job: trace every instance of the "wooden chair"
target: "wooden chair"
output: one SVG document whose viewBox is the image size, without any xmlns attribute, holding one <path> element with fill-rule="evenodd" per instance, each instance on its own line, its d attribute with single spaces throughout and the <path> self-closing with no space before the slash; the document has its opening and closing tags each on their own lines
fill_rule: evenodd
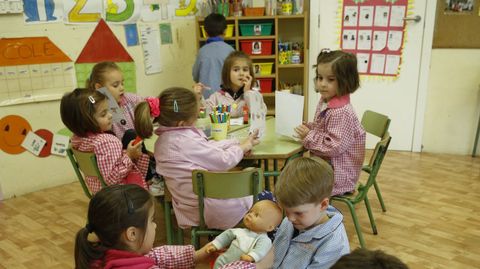
<svg viewBox="0 0 480 269">
<path fill-rule="evenodd" d="M 368 110 L 364 112 L 362 118 L 361 123 L 366 132 L 379 138 L 379 140 L 383 140 L 388 132 L 389 125 L 391 120 L 386 116 L 379 113 Z M 377 182 L 375 178 L 373 184 L 383 212 L 386 212 L 386 207 L 383 200 L 380 189 Z M 370 174 L 372 170 L 371 161 L 362 167 L 362 170 Z"/>
<path fill-rule="evenodd" d="M 253 196 L 253 202 L 257 201 L 257 196 L 264 188 L 263 170 L 260 168 L 248 168 L 242 171 L 222 172 L 212 172 L 201 170 L 194 170 L 192 173 L 193 192 L 198 195 L 200 222 L 198 227 L 192 227 L 191 231 L 192 243 L 197 250 L 200 246 L 199 241 L 199 236 L 212 235 L 217 235 L 221 233 L 221 230 L 212 229 L 208 229 L 205 224 L 204 215 L 204 198 L 224 199 L 239 198 L 251 195 Z"/>
<path fill-rule="evenodd" d="M 85 181 L 84 176 L 92 176 L 97 177 L 103 187 L 107 185 L 104 180 L 99 170 L 95 154 L 92 152 L 83 152 L 72 148 L 67 148 L 67 154 L 71 162 L 76 174 L 79 181 L 87 197 L 90 198 L 93 196 L 87 185 Z"/>
<path fill-rule="evenodd" d="M 377 234 L 377 230 L 375 222 L 373 216 L 368 198 L 368 191 L 371 186 L 375 184 L 377 175 L 391 140 L 389 133 L 387 132 L 384 137 L 381 141 L 377 143 L 373 154 L 368 165 L 371 168 L 366 184 L 358 183 L 357 190 L 354 194 L 348 195 L 340 195 L 331 197 L 331 201 L 337 201 L 345 203 L 348 207 L 352 217 L 355 228 L 357 234 L 362 248 L 365 248 L 365 243 L 359 222 L 355 210 L 355 205 L 359 203 L 364 202 L 366 207 L 370 222 L 372 228 L 373 234 Z"/>
</svg>

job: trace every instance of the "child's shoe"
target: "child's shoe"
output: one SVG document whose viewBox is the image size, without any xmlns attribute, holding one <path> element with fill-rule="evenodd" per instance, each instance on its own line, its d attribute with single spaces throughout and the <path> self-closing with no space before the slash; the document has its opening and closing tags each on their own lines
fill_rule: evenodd
<svg viewBox="0 0 480 269">
<path fill-rule="evenodd" d="M 164 182 L 163 178 L 159 178 L 155 177 L 151 179 L 149 187 L 150 194 L 154 196 L 162 196 L 164 195 L 164 191 L 165 185 L 164 187 Z"/>
</svg>

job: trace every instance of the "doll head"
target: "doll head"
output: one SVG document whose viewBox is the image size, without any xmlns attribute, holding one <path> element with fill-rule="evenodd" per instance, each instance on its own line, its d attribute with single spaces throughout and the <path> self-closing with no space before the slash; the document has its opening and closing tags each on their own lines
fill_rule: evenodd
<svg viewBox="0 0 480 269">
<path fill-rule="evenodd" d="M 280 223 L 282 219 L 282 212 L 279 206 L 274 202 L 270 200 L 261 200 L 254 204 L 244 217 L 243 220 L 245 227 L 252 231 L 259 233 L 264 233 L 269 232 L 275 229 Z"/>
</svg>

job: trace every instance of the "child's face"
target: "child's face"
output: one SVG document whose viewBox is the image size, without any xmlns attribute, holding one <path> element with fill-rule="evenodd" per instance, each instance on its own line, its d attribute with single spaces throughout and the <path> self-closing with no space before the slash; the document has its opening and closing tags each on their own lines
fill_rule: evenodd
<svg viewBox="0 0 480 269">
<path fill-rule="evenodd" d="M 244 225 L 250 230 L 259 233 L 263 233 L 271 231 L 275 227 L 280 223 L 281 219 L 281 212 L 273 207 L 274 206 L 267 204 L 271 201 L 260 201 L 253 205 L 253 206 L 247 213 L 244 217 L 243 220 Z"/>
<path fill-rule="evenodd" d="M 119 70 L 112 69 L 112 70 L 107 71 L 104 76 L 104 82 L 105 80 L 103 87 L 106 87 L 118 103 L 119 103 L 124 93 L 124 81 L 122 72 Z"/>
<path fill-rule="evenodd" d="M 156 229 L 156 225 L 157 225 L 154 220 L 154 216 L 155 210 L 153 205 L 152 205 L 149 210 L 148 216 L 148 220 L 144 238 L 143 239 L 143 243 L 138 251 L 138 253 L 142 254 L 142 255 L 146 254 L 153 248 L 153 244 L 155 239 Z"/>
<path fill-rule="evenodd" d="M 326 102 L 330 101 L 333 97 L 337 95 L 338 87 L 338 82 L 335 76 L 332 71 L 331 64 L 329 63 L 322 63 L 317 66 L 317 75 L 315 79 L 315 90 L 320 93 L 322 97 Z"/>
<path fill-rule="evenodd" d="M 99 102 L 95 107 L 94 119 L 95 119 L 102 133 L 103 132 L 111 130 L 112 126 L 112 114 L 111 114 L 107 100 L 106 100 Z"/>
<path fill-rule="evenodd" d="M 323 202 L 319 203 L 310 203 L 304 204 L 294 207 L 283 207 L 286 215 L 290 222 L 292 222 L 293 226 L 297 229 L 301 231 L 307 230 L 314 227 L 322 222 L 322 220 L 325 216 L 325 210 L 328 205 L 328 198 L 325 206 Z"/>
<path fill-rule="evenodd" d="M 251 77 L 250 70 L 248 63 L 246 59 L 238 59 L 233 62 L 230 73 L 230 78 L 232 85 L 232 90 L 235 92 L 239 90 L 248 81 L 248 77 Z"/>
</svg>

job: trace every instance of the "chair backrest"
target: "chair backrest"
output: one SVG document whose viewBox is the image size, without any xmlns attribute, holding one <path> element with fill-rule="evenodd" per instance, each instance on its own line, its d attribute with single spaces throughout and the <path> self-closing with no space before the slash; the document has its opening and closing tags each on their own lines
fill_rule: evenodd
<svg viewBox="0 0 480 269">
<path fill-rule="evenodd" d="M 383 139 L 385 135 L 388 130 L 390 122 L 390 119 L 386 116 L 382 114 L 368 110 L 366 110 L 363 115 L 362 118 L 361 123 L 366 132 L 376 136 Z"/>
<path fill-rule="evenodd" d="M 358 189 L 360 193 L 363 189 L 364 190 L 368 191 L 369 187 L 374 183 L 377 175 L 382 163 L 387 151 L 389 145 L 391 140 L 391 136 L 390 136 L 389 132 L 386 132 L 381 140 L 377 143 L 374 151 L 370 159 L 369 166 L 371 169 L 369 172 L 369 177 L 365 185 L 360 185 Z M 366 191 L 365 194 L 366 196 Z"/>
<path fill-rule="evenodd" d="M 205 227 L 204 218 L 204 198 L 225 199 L 238 198 L 253 195 L 253 201 L 257 201 L 257 196 L 264 188 L 263 170 L 260 168 L 249 168 L 241 171 L 223 172 L 213 172 L 202 170 L 194 170 L 192 173 L 193 192 L 198 195 L 200 215 L 200 227 Z"/>
<path fill-rule="evenodd" d="M 102 185 L 102 187 L 107 185 L 106 184 L 98 168 L 96 157 L 93 152 L 83 152 L 72 148 L 67 148 L 67 154 L 70 160 L 78 178 L 87 197 L 91 198 L 92 194 L 88 188 L 85 181 L 84 176 L 92 176 L 97 177 Z"/>
</svg>

